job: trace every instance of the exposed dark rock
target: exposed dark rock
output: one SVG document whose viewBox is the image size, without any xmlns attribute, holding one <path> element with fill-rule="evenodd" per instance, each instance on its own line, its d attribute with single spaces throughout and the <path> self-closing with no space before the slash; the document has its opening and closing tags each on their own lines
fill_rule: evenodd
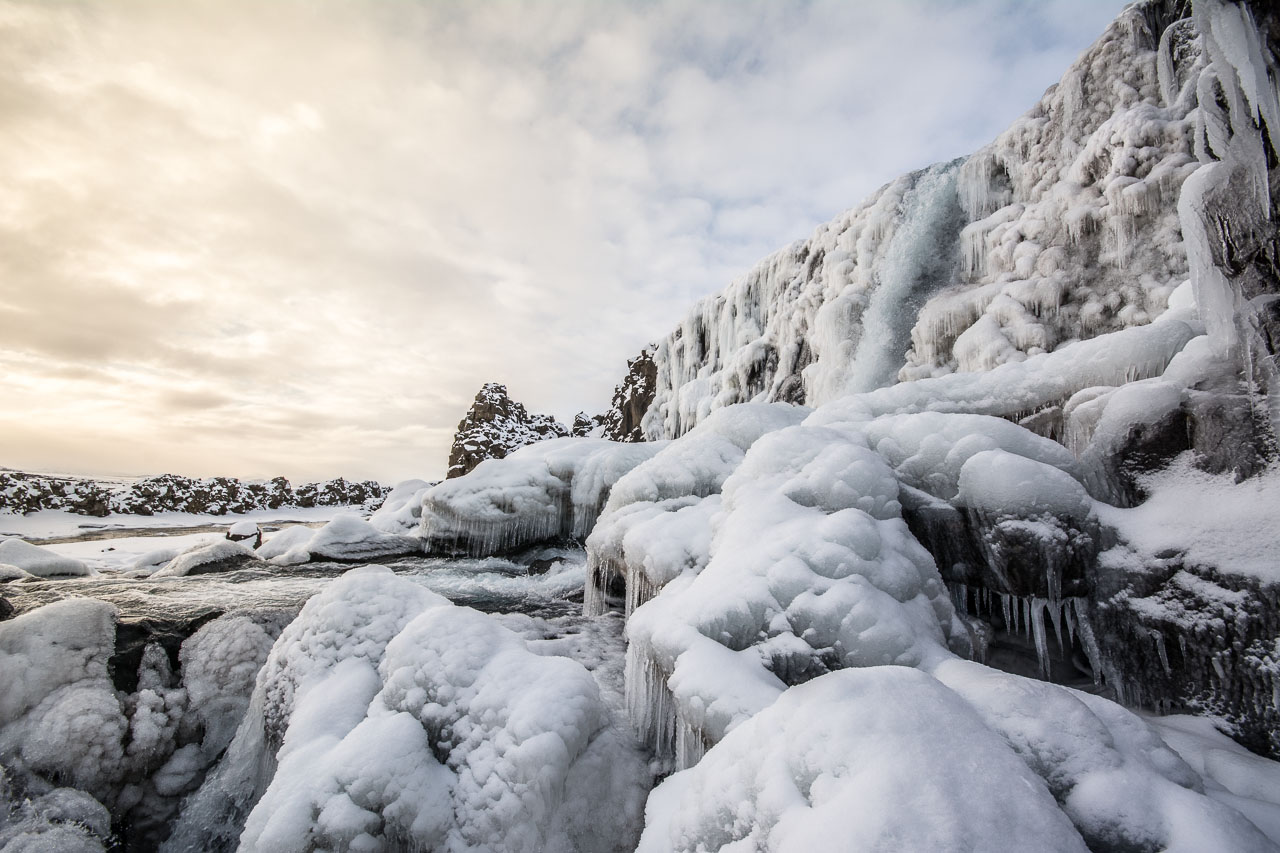
<svg viewBox="0 0 1280 853">
<path fill-rule="evenodd" d="M 450 453 L 447 478 L 462 476 L 486 459 L 503 458 L 518 448 L 542 440 L 570 435 L 570 430 L 549 415 L 529 413 L 524 406 L 510 398 L 504 384 L 487 383 L 479 391 L 470 409 L 458 426 Z"/>
<path fill-rule="evenodd" d="M 570 435 L 581 437 L 602 435 L 607 422 L 607 414 L 588 415 L 584 412 L 580 412 L 575 416 Z"/>
<path fill-rule="evenodd" d="M 645 349 L 635 358 L 628 362 L 628 373 L 615 389 L 610 410 L 604 415 L 605 437 L 615 441 L 638 442 L 646 440 L 641 421 L 653 401 L 656 389 L 657 369 L 650 349 Z"/>
</svg>

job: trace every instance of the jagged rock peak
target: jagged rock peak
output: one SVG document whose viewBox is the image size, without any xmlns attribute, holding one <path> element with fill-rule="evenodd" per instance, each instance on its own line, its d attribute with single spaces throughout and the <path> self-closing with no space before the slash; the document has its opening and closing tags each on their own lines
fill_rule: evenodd
<svg viewBox="0 0 1280 853">
<path fill-rule="evenodd" d="M 528 412 L 523 404 L 511 399 L 505 385 L 498 383 L 486 383 L 477 394 L 471 407 L 458 426 L 450 453 L 447 478 L 454 478 L 468 473 L 485 459 L 503 458 L 516 449 L 544 439 L 568 436 L 572 432 L 552 416 Z"/>
<path fill-rule="evenodd" d="M 646 440 L 641 424 L 643 418 L 653 401 L 656 389 L 657 367 L 653 359 L 653 347 L 645 349 L 635 358 L 628 361 L 628 373 L 615 389 L 609 411 L 603 416 L 604 436 L 614 441 L 635 442 Z"/>
</svg>

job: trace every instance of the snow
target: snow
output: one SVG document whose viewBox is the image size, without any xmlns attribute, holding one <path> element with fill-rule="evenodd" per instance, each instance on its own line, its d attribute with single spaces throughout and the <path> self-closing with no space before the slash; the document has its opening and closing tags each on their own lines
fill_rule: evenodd
<svg viewBox="0 0 1280 853">
<path fill-rule="evenodd" d="M 317 530 L 306 546 L 312 556 L 332 560 L 359 561 L 397 555 L 416 553 L 420 550 L 419 542 L 415 537 L 386 533 L 359 517 L 351 514 L 341 514 Z"/>
<path fill-rule="evenodd" d="M 835 672 L 793 689 L 717 744 L 697 766 L 668 778 L 650 797 L 639 853 L 706 850 L 777 851 L 858 850 L 1083 851 L 1087 849 L 1044 785 L 960 698 L 924 673 L 899 666 Z"/>
<path fill-rule="evenodd" d="M 572 437 L 546 440 L 520 448 L 503 459 L 486 459 L 464 476 L 445 481 L 427 490 L 422 496 L 421 535 L 426 551 L 484 556 L 562 536 L 584 538 L 592 529 L 614 483 L 635 467 L 662 449 L 662 443 L 627 444 L 598 439 Z"/>
<path fill-rule="evenodd" d="M 99 535 L 103 531 L 121 531 L 139 529 L 196 527 L 224 529 L 241 520 L 251 520 L 262 526 L 284 524 L 294 522 L 307 523 L 324 522 L 351 509 L 344 506 L 318 506 L 306 508 L 291 507 L 274 510 L 255 510 L 234 516 L 235 521 L 226 515 L 162 512 L 148 516 L 117 513 L 101 518 L 95 518 L 59 510 L 42 510 L 25 515 L 0 512 L 0 537 L 18 537 L 30 540 L 41 539 L 59 539 Z"/>
<path fill-rule="evenodd" d="M 14 567 L 28 574 L 40 577 L 83 576 L 92 574 L 92 570 L 82 561 L 67 557 L 50 550 L 19 539 L 0 539 L 0 562 Z"/>
<path fill-rule="evenodd" d="M 237 810 L 244 821 L 241 850 L 373 849 L 382 842 L 402 849 L 619 851 L 633 849 L 648 772 L 633 743 L 615 725 L 591 673 L 570 659 L 536 654 L 516 634 L 476 611 L 459 607 L 382 567 L 355 568 L 310 600 L 274 646 L 259 677 L 248 713 L 218 770 L 189 804 L 168 849 L 210 844 L 210 826 L 217 834 L 233 830 Z"/>
<path fill-rule="evenodd" d="M 977 452 L 965 462 L 960 471 L 957 503 L 978 511 L 994 515 L 1002 514 L 1022 518 L 1032 518 L 1046 514 L 1079 522 L 1090 514 L 1093 502 L 1078 481 L 1059 469 L 1034 460 L 999 449 Z"/>
<path fill-rule="evenodd" d="M 420 523 L 422 496 L 434 484 L 420 479 L 411 479 L 396 484 L 385 499 L 381 507 L 369 517 L 369 522 L 382 532 L 401 535 L 414 535 Z"/>
<path fill-rule="evenodd" d="M 254 550 L 241 542 L 224 539 L 220 539 L 208 544 L 201 545 L 181 553 L 151 575 L 152 578 L 178 578 L 193 574 L 233 570 L 245 562 L 256 559 Z"/>
<path fill-rule="evenodd" d="M 698 572 L 694 566 L 667 584 L 655 598 L 637 608 L 628 622 L 627 697 L 637 726 L 651 747 L 685 767 L 697 761 L 703 749 L 774 701 L 788 686 L 837 667 L 919 663 L 945 651 L 953 631 L 961 631 L 934 562 L 908 531 L 900 515 L 897 483 L 892 471 L 858 434 L 797 425 L 768 433 L 754 443 L 723 488 L 722 509 L 714 520 L 709 562 Z"/>
<path fill-rule="evenodd" d="M 1099 518 L 1117 530 L 1123 542 L 1149 559 L 1163 553 L 1180 552 L 1187 563 L 1212 567 L 1217 571 L 1256 578 L 1268 583 L 1280 580 L 1280 567 L 1275 556 L 1280 552 L 1280 528 L 1275 524 L 1276 508 L 1280 506 L 1280 471 L 1272 468 L 1257 476 L 1238 482 L 1231 472 L 1215 475 L 1197 469 L 1191 452 L 1179 456 L 1168 468 L 1145 477 L 1141 482 L 1151 495 L 1141 506 L 1125 509 L 1098 505 Z"/>
<path fill-rule="evenodd" d="M 101 799 L 110 792 L 124 765 L 122 741 L 128 724 L 107 671 L 108 657 L 114 652 L 116 608 L 104 602 L 85 599 L 69 599 L 48 605 L 0 624 L 0 670 L 6 674 L 4 691 L 0 695 L 0 760 L 6 767 L 60 779 Z"/>
</svg>

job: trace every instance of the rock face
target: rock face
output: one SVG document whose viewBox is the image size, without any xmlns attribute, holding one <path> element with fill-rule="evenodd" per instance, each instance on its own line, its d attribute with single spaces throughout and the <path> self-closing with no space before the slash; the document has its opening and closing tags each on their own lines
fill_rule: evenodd
<svg viewBox="0 0 1280 853">
<path fill-rule="evenodd" d="M 278 477 L 265 481 L 247 481 L 225 477 L 202 479 L 166 474 L 134 481 L 102 481 L 85 478 L 52 476 L 11 471 L 0 472 L 0 510 L 25 514 L 46 509 L 60 510 L 101 517 L 115 512 L 148 516 L 162 512 L 177 512 L 220 515 L 294 506 L 299 507 L 360 505 L 375 510 L 389 490 L 375 481 L 348 481 L 340 477 L 329 481 L 305 484 L 294 490 L 286 478 Z"/>
<path fill-rule="evenodd" d="M 646 440 L 642 425 L 643 418 L 653 402 L 656 388 L 657 370 L 651 350 L 647 349 L 628 362 L 628 374 L 616 387 L 611 403 L 611 407 L 604 415 L 604 437 L 617 441 L 633 442 Z"/>
<path fill-rule="evenodd" d="M 486 383 L 478 393 L 471 407 L 458 426 L 450 453 L 447 478 L 454 478 L 468 473 L 483 460 L 492 458 L 501 459 L 516 449 L 541 440 L 569 436 L 571 431 L 548 414 L 530 414 L 522 404 L 511 399 L 504 384 Z"/>
</svg>

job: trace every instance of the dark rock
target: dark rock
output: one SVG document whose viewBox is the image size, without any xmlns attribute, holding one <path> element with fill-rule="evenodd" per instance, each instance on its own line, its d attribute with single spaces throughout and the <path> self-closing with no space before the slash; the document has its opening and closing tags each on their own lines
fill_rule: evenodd
<svg viewBox="0 0 1280 853">
<path fill-rule="evenodd" d="M 466 474 L 482 461 L 493 458 L 500 459 L 519 448 L 538 441 L 570 435 L 570 430 L 549 415 L 530 414 L 523 405 L 510 398 L 504 385 L 496 383 L 487 383 L 479 391 L 470 409 L 458 426 L 450 453 L 447 477 L 452 478 Z"/>
<path fill-rule="evenodd" d="M 629 361 L 627 375 L 615 389 L 610 410 L 604 414 L 605 437 L 615 441 L 638 442 L 647 440 L 642 428 L 642 420 L 652 403 L 656 392 L 657 368 L 650 349 L 645 349 L 635 358 Z"/>
</svg>

